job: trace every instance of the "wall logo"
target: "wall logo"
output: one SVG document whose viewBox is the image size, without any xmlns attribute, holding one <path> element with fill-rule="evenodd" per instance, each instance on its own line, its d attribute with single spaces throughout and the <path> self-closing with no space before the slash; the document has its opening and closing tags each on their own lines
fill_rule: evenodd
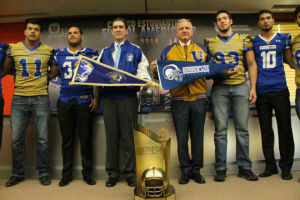
<svg viewBox="0 0 300 200">
<path fill-rule="evenodd" d="M 55 34 L 59 33 L 60 29 L 60 25 L 58 23 L 54 22 L 55 23 L 50 23 L 48 27 L 48 30 L 50 34 Z"/>
<path fill-rule="evenodd" d="M 183 76 L 182 72 L 181 71 L 175 64 L 169 64 L 171 65 L 166 65 L 163 69 L 163 75 L 165 79 L 170 80 L 174 80 L 178 82 L 182 82 Z"/>
<path fill-rule="evenodd" d="M 84 82 L 86 82 L 88 78 L 89 74 L 91 74 L 94 69 L 93 65 L 89 62 L 85 60 L 82 60 L 79 65 L 77 73 L 75 79 L 75 81 Z"/>
</svg>

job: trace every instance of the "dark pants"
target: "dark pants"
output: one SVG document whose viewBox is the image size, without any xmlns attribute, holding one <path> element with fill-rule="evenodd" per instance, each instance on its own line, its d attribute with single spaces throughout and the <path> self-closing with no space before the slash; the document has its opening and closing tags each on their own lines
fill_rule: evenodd
<svg viewBox="0 0 300 200">
<path fill-rule="evenodd" d="M 277 168 L 275 159 L 274 154 L 274 133 L 272 127 L 272 111 L 274 108 L 277 124 L 278 130 L 280 157 L 279 165 L 282 170 L 289 170 L 292 168 L 294 153 L 294 143 L 292 130 L 291 125 L 291 117 L 290 106 L 289 93 L 288 89 L 280 91 L 258 94 L 258 98 L 256 104 L 261 132 L 262 138 L 262 144 L 264 156 L 265 158 L 266 168 L 271 170 Z"/>
<path fill-rule="evenodd" d="M 125 167 L 124 173 L 126 177 L 131 177 L 135 176 L 136 172 L 135 148 L 134 144 L 133 125 L 137 123 L 137 118 L 138 104 L 137 97 L 135 96 L 133 97 L 128 97 L 120 99 L 115 99 L 104 97 L 103 100 L 103 114 L 105 126 L 106 136 L 107 149 L 106 154 L 106 170 L 110 178 L 111 177 L 119 177 L 120 173 L 119 166 L 119 145 L 120 138 L 122 143 L 123 151 L 123 155 Z"/>
<path fill-rule="evenodd" d="M 90 107 L 89 106 L 90 102 L 86 103 L 78 104 L 76 99 L 72 99 L 67 104 L 59 100 L 57 105 L 58 109 L 58 117 L 62 139 L 63 168 L 62 175 L 63 177 L 70 178 L 72 177 L 73 155 L 73 149 L 75 136 L 76 132 L 76 127 L 81 147 L 82 165 L 83 168 L 82 173 L 84 177 L 91 176 L 92 172 L 92 161 L 93 155 L 92 142 L 93 128 L 92 130 L 93 119 L 93 115 L 90 111 Z"/>
<path fill-rule="evenodd" d="M 2 139 L 3 125 L 3 113 L 4 101 L 3 96 L 0 96 L 0 148 L 1 150 Z"/>
<path fill-rule="evenodd" d="M 198 173 L 203 166 L 203 144 L 204 126 L 206 114 L 206 99 L 199 99 L 194 101 L 176 101 L 172 102 L 171 108 L 173 120 L 174 125 L 176 133 L 178 146 L 177 148 L 180 165 L 182 173 L 188 176 Z M 189 134 L 190 132 L 192 158 L 190 158 L 188 148 L 188 142 Z"/>
</svg>

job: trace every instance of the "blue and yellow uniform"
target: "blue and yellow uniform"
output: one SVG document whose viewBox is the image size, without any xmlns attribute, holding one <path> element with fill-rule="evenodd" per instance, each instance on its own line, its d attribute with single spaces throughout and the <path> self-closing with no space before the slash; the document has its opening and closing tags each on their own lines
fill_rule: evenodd
<svg viewBox="0 0 300 200">
<path fill-rule="evenodd" d="M 161 60 L 185 61 L 196 62 L 206 62 L 208 57 L 208 54 L 206 48 L 202 45 L 198 43 L 190 43 L 192 44 L 186 46 L 186 50 L 184 46 L 180 45 L 177 43 L 173 43 L 173 44 L 169 46 L 164 49 L 161 55 Z M 202 79 L 196 80 L 188 84 L 170 90 L 170 94 L 175 98 L 179 100 L 189 101 L 193 101 L 197 99 L 201 96 L 203 98 L 205 98 L 206 92 L 206 81 L 203 77 Z"/>
<path fill-rule="evenodd" d="M 255 54 L 255 58 L 257 65 L 258 70 L 257 89 L 257 93 L 261 93 L 273 91 L 279 91 L 287 88 L 286 80 L 285 75 L 283 63 L 283 54 L 284 50 L 291 47 L 291 38 L 290 34 L 284 33 L 275 33 L 275 35 L 268 41 L 259 35 L 256 35 L 253 40 L 253 50 Z"/>
<path fill-rule="evenodd" d="M 24 42 L 20 42 L 15 44 L 11 44 L 7 51 L 7 55 L 13 58 L 15 66 L 15 90 L 14 95 L 27 96 L 48 95 L 47 84 L 47 79 L 48 67 L 53 56 L 53 48 L 48 46 L 43 43 L 39 43 L 36 47 L 32 48 L 27 47 Z"/>
<path fill-rule="evenodd" d="M 299 34 L 293 38 L 292 43 L 292 52 L 294 56 L 294 61 L 297 65 L 295 76 L 295 80 L 297 88 L 299 89 L 300 87 L 300 34 Z"/>
<path fill-rule="evenodd" d="M 237 33 L 231 33 L 233 34 L 226 39 L 218 35 L 213 38 L 206 38 L 205 42 L 205 46 L 206 46 L 212 58 L 215 63 L 225 64 L 231 64 L 239 66 L 239 70 L 237 74 L 235 74 L 224 80 L 220 83 L 227 85 L 237 85 L 245 82 L 245 70 L 244 57 L 244 53 L 251 49 L 252 47 L 251 36 Z"/>
<path fill-rule="evenodd" d="M 300 118 L 300 34 L 299 34 L 293 38 L 292 43 L 292 52 L 294 56 L 294 61 L 297 65 L 296 69 L 295 70 L 295 82 L 297 87 L 296 94 L 296 109 L 299 120 Z"/>
<path fill-rule="evenodd" d="M 218 35 L 212 38 L 205 39 L 205 44 L 208 49 L 208 51 L 215 63 L 226 64 L 231 64 L 235 66 L 239 66 L 237 73 L 222 80 L 215 80 L 212 89 L 211 94 L 212 110 L 214 114 L 215 130 L 214 138 L 215 142 L 215 168 L 217 172 L 223 173 L 222 171 L 227 169 L 226 161 L 227 163 L 227 134 L 230 109 L 234 120 L 234 125 L 237 141 L 236 139 L 237 145 L 236 151 L 237 165 L 242 169 L 251 169 L 252 165 L 249 155 L 249 136 L 248 129 L 249 107 L 249 89 L 246 83 L 245 74 L 246 69 L 244 61 L 245 55 L 252 47 L 251 37 L 249 35 L 245 35 L 233 32 L 229 37 L 222 37 Z"/>
<path fill-rule="evenodd" d="M 70 51 L 69 50 L 68 48 L 64 48 L 64 49 L 56 51 L 54 59 L 59 68 L 61 76 L 61 84 L 60 97 L 59 97 L 61 101 L 66 103 L 71 99 L 76 98 L 78 103 L 82 103 L 89 102 L 92 100 L 92 86 L 76 85 L 71 85 L 69 84 L 73 76 L 75 62 L 79 60 L 79 55 L 81 55 L 94 59 L 96 59 L 98 55 L 98 50 L 94 49 L 86 48 L 84 48 L 74 53 Z"/>
</svg>

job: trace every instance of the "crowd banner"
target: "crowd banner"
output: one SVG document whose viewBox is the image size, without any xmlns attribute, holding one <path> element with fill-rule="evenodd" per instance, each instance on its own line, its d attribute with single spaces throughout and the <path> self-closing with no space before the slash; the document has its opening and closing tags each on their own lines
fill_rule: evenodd
<svg viewBox="0 0 300 200">
<path fill-rule="evenodd" d="M 167 61 L 157 60 L 158 67 L 158 71 L 160 83 L 161 87 L 165 90 L 169 90 L 189 83 L 204 77 L 213 76 L 235 67 L 234 65 L 227 64 L 205 63 L 196 62 L 176 61 Z"/>
<path fill-rule="evenodd" d="M 69 84 L 81 85 L 104 86 L 145 86 L 148 82 L 153 86 L 158 86 L 160 85 L 150 80 L 141 78 L 125 71 L 116 68 L 102 63 L 89 58 L 84 56 L 80 56 L 79 63 L 75 68 L 71 83 Z"/>
</svg>

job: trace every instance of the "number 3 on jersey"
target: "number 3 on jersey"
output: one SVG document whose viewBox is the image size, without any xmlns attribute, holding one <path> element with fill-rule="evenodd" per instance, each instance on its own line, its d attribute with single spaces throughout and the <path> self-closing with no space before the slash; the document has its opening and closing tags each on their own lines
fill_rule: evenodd
<svg viewBox="0 0 300 200">
<path fill-rule="evenodd" d="M 264 51 L 260 53 L 262 54 L 261 55 L 263 59 L 263 69 L 268 69 L 275 68 L 276 66 L 276 51 Z"/>
<path fill-rule="evenodd" d="M 64 72 L 63 74 L 65 79 L 71 79 L 72 77 L 72 71 L 73 73 L 72 68 L 72 62 L 70 61 L 68 62 L 64 62 L 63 67 Z"/>
<path fill-rule="evenodd" d="M 20 59 L 20 61 L 19 62 L 22 67 L 22 71 L 21 76 L 24 77 L 29 77 L 28 66 L 27 66 L 28 64 L 26 59 Z M 41 60 L 39 59 L 35 60 L 33 63 L 35 66 L 35 70 L 34 77 L 38 77 L 42 76 L 40 69 L 41 67 Z"/>
</svg>

